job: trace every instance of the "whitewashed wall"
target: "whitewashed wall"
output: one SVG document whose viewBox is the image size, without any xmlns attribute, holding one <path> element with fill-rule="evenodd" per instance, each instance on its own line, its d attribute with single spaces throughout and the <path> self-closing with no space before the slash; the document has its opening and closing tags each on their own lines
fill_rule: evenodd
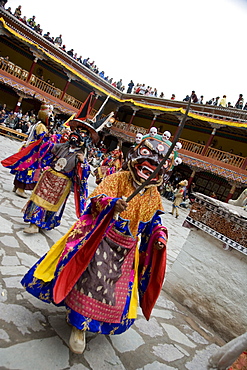
<svg viewBox="0 0 247 370">
<path fill-rule="evenodd" d="M 247 256 L 235 250 L 223 250 L 223 243 L 204 232 L 198 229 L 192 229 L 189 234 L 183 247 L 180 253 L 167 276 L 163 289 L 176 299 L 179 302 L 188 308 L 217 332 L 227 341 L 247 331 Z"/>
</svg>

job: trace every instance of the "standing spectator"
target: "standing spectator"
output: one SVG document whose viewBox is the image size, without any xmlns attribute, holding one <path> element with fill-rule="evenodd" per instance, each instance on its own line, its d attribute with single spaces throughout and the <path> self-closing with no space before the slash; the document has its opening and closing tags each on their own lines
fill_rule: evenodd
<svg viewBox="0 0 247 370">
<path fill-rule="evenodd" d="M 134 86 L 133 80 L 132 82 L 132 79 L 128 85 L 127 93 L 131 94 L 132 92 L 132 90 Z"/>
<path fill-rule="evenodd" d="M 61 47 L 62 43 L 62 35 L 61 34 L 57 37 L 56 37 L 54 42 L 55 44 L 55 46 L 60 47 Z"/>
<path fill-rule="evenodd" d="M 157 90 L 158 89 L 154 88 L 153 94 L 156 98 L 157 96 Z"/>
<path fill-rule="evenodd" d="M 192 103 L 197 104 L 199 102 L 196 94 L 195 91 L 192 91 L 192 93 L 191 97 Z"/>
<path fill-rule="evenodd" d="M 205 104 L 203 102 L 204 96 L 200 96 L 200 100 L 199 103 L 201 104 Z"/>
<path fill-rule="evenodd" d="M 122 86 L 122 79 L 120 79 L 117 83 L 117 88 L 120 90 Z"/>
<path fill-rule="evenodd" d="M 219 105 L 220 107 L 224 107 L 224 109 L 227 105 L 226 99 L 226 95 L 223 95 L 223 97 L 220 101 Z"/>
<path fill-rule="evenodd" d="M 178 208 L 182 202 L 184 197 L 184 189 L 188 184 L 187 180 L 182 180 L 184 181 L 180 181 L 177 188 L 174 193 L 174 197 L 175 197 L 174 201 L 172 205 L 172 212 L 168 212 L 173 215 L 175 211 L 176 215 L 175 217 L 178 218 L 179 216 Z"/>
<path fill-rule="evenodd" d="M 14 16 L 17 17 L 19 20 L 21 17 L 21 5 L 20 5 L 15 9 Z"/>
<path fill-rule="evenodd" d="M 239 97 L 235 105 L 236 108 L 239 109 L 243 109 L 244 102 L 243 95 L 241 94 L 239 94 Z"/>
</svg>

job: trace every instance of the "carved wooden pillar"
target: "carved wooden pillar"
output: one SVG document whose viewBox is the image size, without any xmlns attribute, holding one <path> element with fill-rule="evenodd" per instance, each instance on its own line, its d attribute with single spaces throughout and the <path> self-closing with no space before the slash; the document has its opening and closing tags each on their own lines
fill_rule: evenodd
<svg viewBox="0 0 247 370">
<path fill-rule="evenodd" d="M 71 81 L 71 77 L 70 79 L 69 77 L 64 88 L 60 99 L 63 100 L 64 96 L 68 89 L 69 85 Z"/>
<path fill-rule="evenodd" d="M 187 189 L 189 189 L 194 179 L 196 172 L 197 171 L 193 170 L 190 177 L 188 181 Z"/>
<path fill-rule="evenodd" d="M 33 61 L 30 69 L 28 74 L 26 82 L 29 83 L 30 80 L 33 73 L 33 72 L 38 60 L 38 57 L 35 57 L 34 61 Z"/>
<path fill-rule="evenodd" d="M 131 125 L 136 114 L 136 112 L 140 109 L 132 108 L 133 109 L 133 113 L 128 124 L 127 129 L 129 132 L 130 125 Z"/>
<path fill-rule="evenodd" d="M 216 133 L 216 129 L 215 127 L 212 131 L 210 136 L 209 139 L 205 145 L 203 150 L 201 154 L 201 155 L 205 155 L 209 146 L 210 146 L 213 140 Z"/>
<path fill-rule="evenodd" d="M 229 193 L 225 201 L 227 204 L 228 202 L 232 197 L 236 189 L 236 183 L 233 183 Z"/>
</svg>

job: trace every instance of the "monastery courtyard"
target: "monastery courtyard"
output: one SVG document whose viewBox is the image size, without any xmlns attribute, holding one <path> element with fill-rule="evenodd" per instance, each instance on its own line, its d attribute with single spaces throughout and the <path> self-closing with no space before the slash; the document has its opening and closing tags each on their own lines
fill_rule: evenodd
<svg viewBox="0 0 247 370">
<path fill-rule="evenodd" d="M 153 311 L 149 323 L 145 319 L 139 309 L 138 318 L 130 329 L 121 335 L 109 336 L 87 333 L 87 345 L 84 354 L 78 355 L 71 352 L 67 346 L 71 329 L 65 321 L 65 311 L 63 307 L 58 308 L 40 301 L 25 291 L 21 285 L 20 280 L 29 268 L 59 239 L 64 235 L 76 220 L 73 199 L 71 195 L 67 203 L 61 225 L 53 230 L 33 235 L 27 235 L 23 233 L 24 223 L 21 210 L 27 201 L 12 192 L 13 186 L 13 177 L 6 168 L 0 166 L 1 181 L 0 186 L 0 310 L 0 369 L 37 370 L 82 370 L 86 369 L 97 370 L 138 370 L 206 370 L 208 359 L 224 342 L 219 336 L 186 309 L 177 302 L 163 290 Z M 170 214 L 172 203 L 163 197 L 164 208 L 166 212 L 162 217 L 164 226 L 169 230 L 167 276 L 179 253 L 189 232 L 182 224 L 188 212 L 181 208 L 178 220 Z M 22 143 L 0 136 L 0 156 L 1 160 L 18 151 Z M 95 187 L 95 177 L 89 176 L 89 195 Z"/>
</svg>

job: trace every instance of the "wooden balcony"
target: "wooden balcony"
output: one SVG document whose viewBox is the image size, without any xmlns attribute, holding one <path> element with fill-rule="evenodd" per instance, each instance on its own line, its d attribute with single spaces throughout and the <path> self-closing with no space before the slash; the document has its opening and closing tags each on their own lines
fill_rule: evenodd
<svg viewBox="0 0 247 370">
<path fill-rule="evenodd" d="M 29 84 L 41 91 L 46 93 L 60 100 L 62 96 L 62 90 L 61 90 L 39 78 L 33 74 L 30 79 Z M 21 80 L 22 81 L 26 82 L 28 77 L 29 72 L 25 70 L 9 61 L 6 61 L 4 58 L 0 57 L 0 70 L 1 70 Z M 67 94 L 65 94 L 62 100 L 63 101 L 76 109 L 79 109 L 82 103 L 82 102 Z"/>
<path fill-rule="evenodd" d="M 204 154 L 205 145 L 204 145 L 180 138 L 179 140 L 182 144 L 182 148 L 180 152 L 185 154 L 191 157 L 191 158 L 200 159 L 206 162 L 209 162 L 217 164 L 221 167 L 230 168 L 237 168 L 245 171 L 247 167 L 247 162 L 246 158 L 227 152 L 210 147 L 209 146 Z M 122 141 L 129 141 L 134 142 L 136 133 L 141 132 L 144 136 L 149 130 L 135 125 L 130 125 L 124 122 L 115 121 L 114 126 L 112 126 L 110 130 L 111 134 L 115 135 L 122 139 Z"/>
</svg>

